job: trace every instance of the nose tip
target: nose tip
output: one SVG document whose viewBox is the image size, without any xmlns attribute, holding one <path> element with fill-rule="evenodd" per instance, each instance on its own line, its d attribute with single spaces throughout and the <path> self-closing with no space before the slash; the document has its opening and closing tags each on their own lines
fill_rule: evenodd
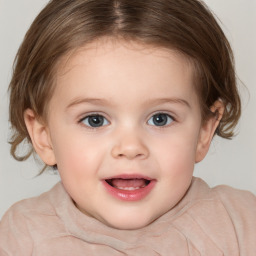
<svg viewBox="0 0 256 256">
<path fill-rule="evenodd" d="M 125 158 L 129 160 L 135 159 L 143 159 L 147 158 L 148 154 L 149 154 L 148 151 L 147 147 L 137 138 L 127 138 L 127 137 L 121 141 L 117 144 L 113 146 L 112 151 L 112 156 L 115 158 Z"/>
<path fill-rule="evenodd" d="M 143 154 L 138 154 L 131 152 L 127 152 L 123 153 L 116 153 L 118 154 L 113 153 L 114 157 L 117 158 L 128 158 L 126 159 L 131 160 L 135 158 L 140 158 L 142 159 L 146 156 Z"/>
</svg>

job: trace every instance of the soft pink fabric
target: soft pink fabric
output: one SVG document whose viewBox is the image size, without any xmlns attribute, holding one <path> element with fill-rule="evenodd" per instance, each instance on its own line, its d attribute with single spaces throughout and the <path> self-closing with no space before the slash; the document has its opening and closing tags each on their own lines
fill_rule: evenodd
<svg viewBox="0 0 256 256">
<path fill-rule="evenodd" d="M 60 182 L 52 190 L 35 198 L 24 200 L 11 207 L 0 222 L 0 255 L 35 256 L 83 256 L 87 255 L 92 256 L 96 255 L 103 256 L 107 255 L 112 256 L 120 255 L 141 256 L 161 255 L 178 256 L 256 256 L 256 197 L 249 192 L 236 190 L 226 186 L 220 186 L 210 189 L 204 181 L 194 178 L 190 188 L 187 193 L 177 206 L 146 227 L 134 231 L 112 229 L 94 219 L 84 215 L 76 208 Z"/>
</svg>

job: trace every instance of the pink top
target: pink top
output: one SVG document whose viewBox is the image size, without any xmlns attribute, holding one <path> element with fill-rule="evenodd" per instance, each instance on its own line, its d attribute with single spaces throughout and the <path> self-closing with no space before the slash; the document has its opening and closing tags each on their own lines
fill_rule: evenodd
<svg viewBox="0 0 256 256">
<path fill-rule="evenodd" d="M 256 256 L 256 197 L 249 192 L 236 190 L 226 186 L 220 186 L 210 189 L 205 182 L 195 177 L 187 193 L 177 206 L 146 227 L 138 230 L 119 230 L 108 227 L 95 219 L 82 214 L 74 205 L 60 182 L 49 191 L 36 198 L 27 199 L 17 203 L 8 210 L 0 223 L 0 256 L 10 255 L 25 256 L 29 255 L 38 256 L 67 256 L 83 256 L 87 255 L 114 256 L 120 255 L 141 256 L 161 255 L 176 256 Z"/>
</svg>

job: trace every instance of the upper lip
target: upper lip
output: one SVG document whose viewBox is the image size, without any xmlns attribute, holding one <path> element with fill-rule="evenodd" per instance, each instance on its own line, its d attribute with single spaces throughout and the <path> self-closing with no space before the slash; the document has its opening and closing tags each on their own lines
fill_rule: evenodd
<svg viewBox="0 0 256 256">
<path fill-rule="evenodd" d="M 119 175 L 112 176 L 102 179 L 104 180 L 119 179 L 141 179 L 150 180 L 148 181 L 155 180 L 150 177 L 144 175 L 138 174 L 121 174 Z"/>
</svg>

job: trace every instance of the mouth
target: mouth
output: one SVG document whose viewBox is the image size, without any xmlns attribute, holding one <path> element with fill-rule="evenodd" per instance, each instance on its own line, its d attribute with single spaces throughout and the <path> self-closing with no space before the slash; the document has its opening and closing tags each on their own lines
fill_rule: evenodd
<svg viewBox="0 0 256 256">
<path fill-rule="evenodd" d="M 116 177 L 110 178 L 103 180 L 103 184 L 106 189 L 110 194 L 111 195 L 121 200 L 130 201 L 136 201 L 141 200 L 147 196 L 151 191 L 157 181 L 150 178 L 137 175 L 130 176 L 124 175 L 126 176 Z"/>
<path fill-rule="evenodd" d="M 131 191 L 137 190 L 146 187 L 151 182 L 150 180 L 142 178 L 128 179 L 118 178 L 115 178 L 111 179 L 107 179 L 106 182 L 111 186 L 115 188 L 120 190 Z"/>
</svg>

